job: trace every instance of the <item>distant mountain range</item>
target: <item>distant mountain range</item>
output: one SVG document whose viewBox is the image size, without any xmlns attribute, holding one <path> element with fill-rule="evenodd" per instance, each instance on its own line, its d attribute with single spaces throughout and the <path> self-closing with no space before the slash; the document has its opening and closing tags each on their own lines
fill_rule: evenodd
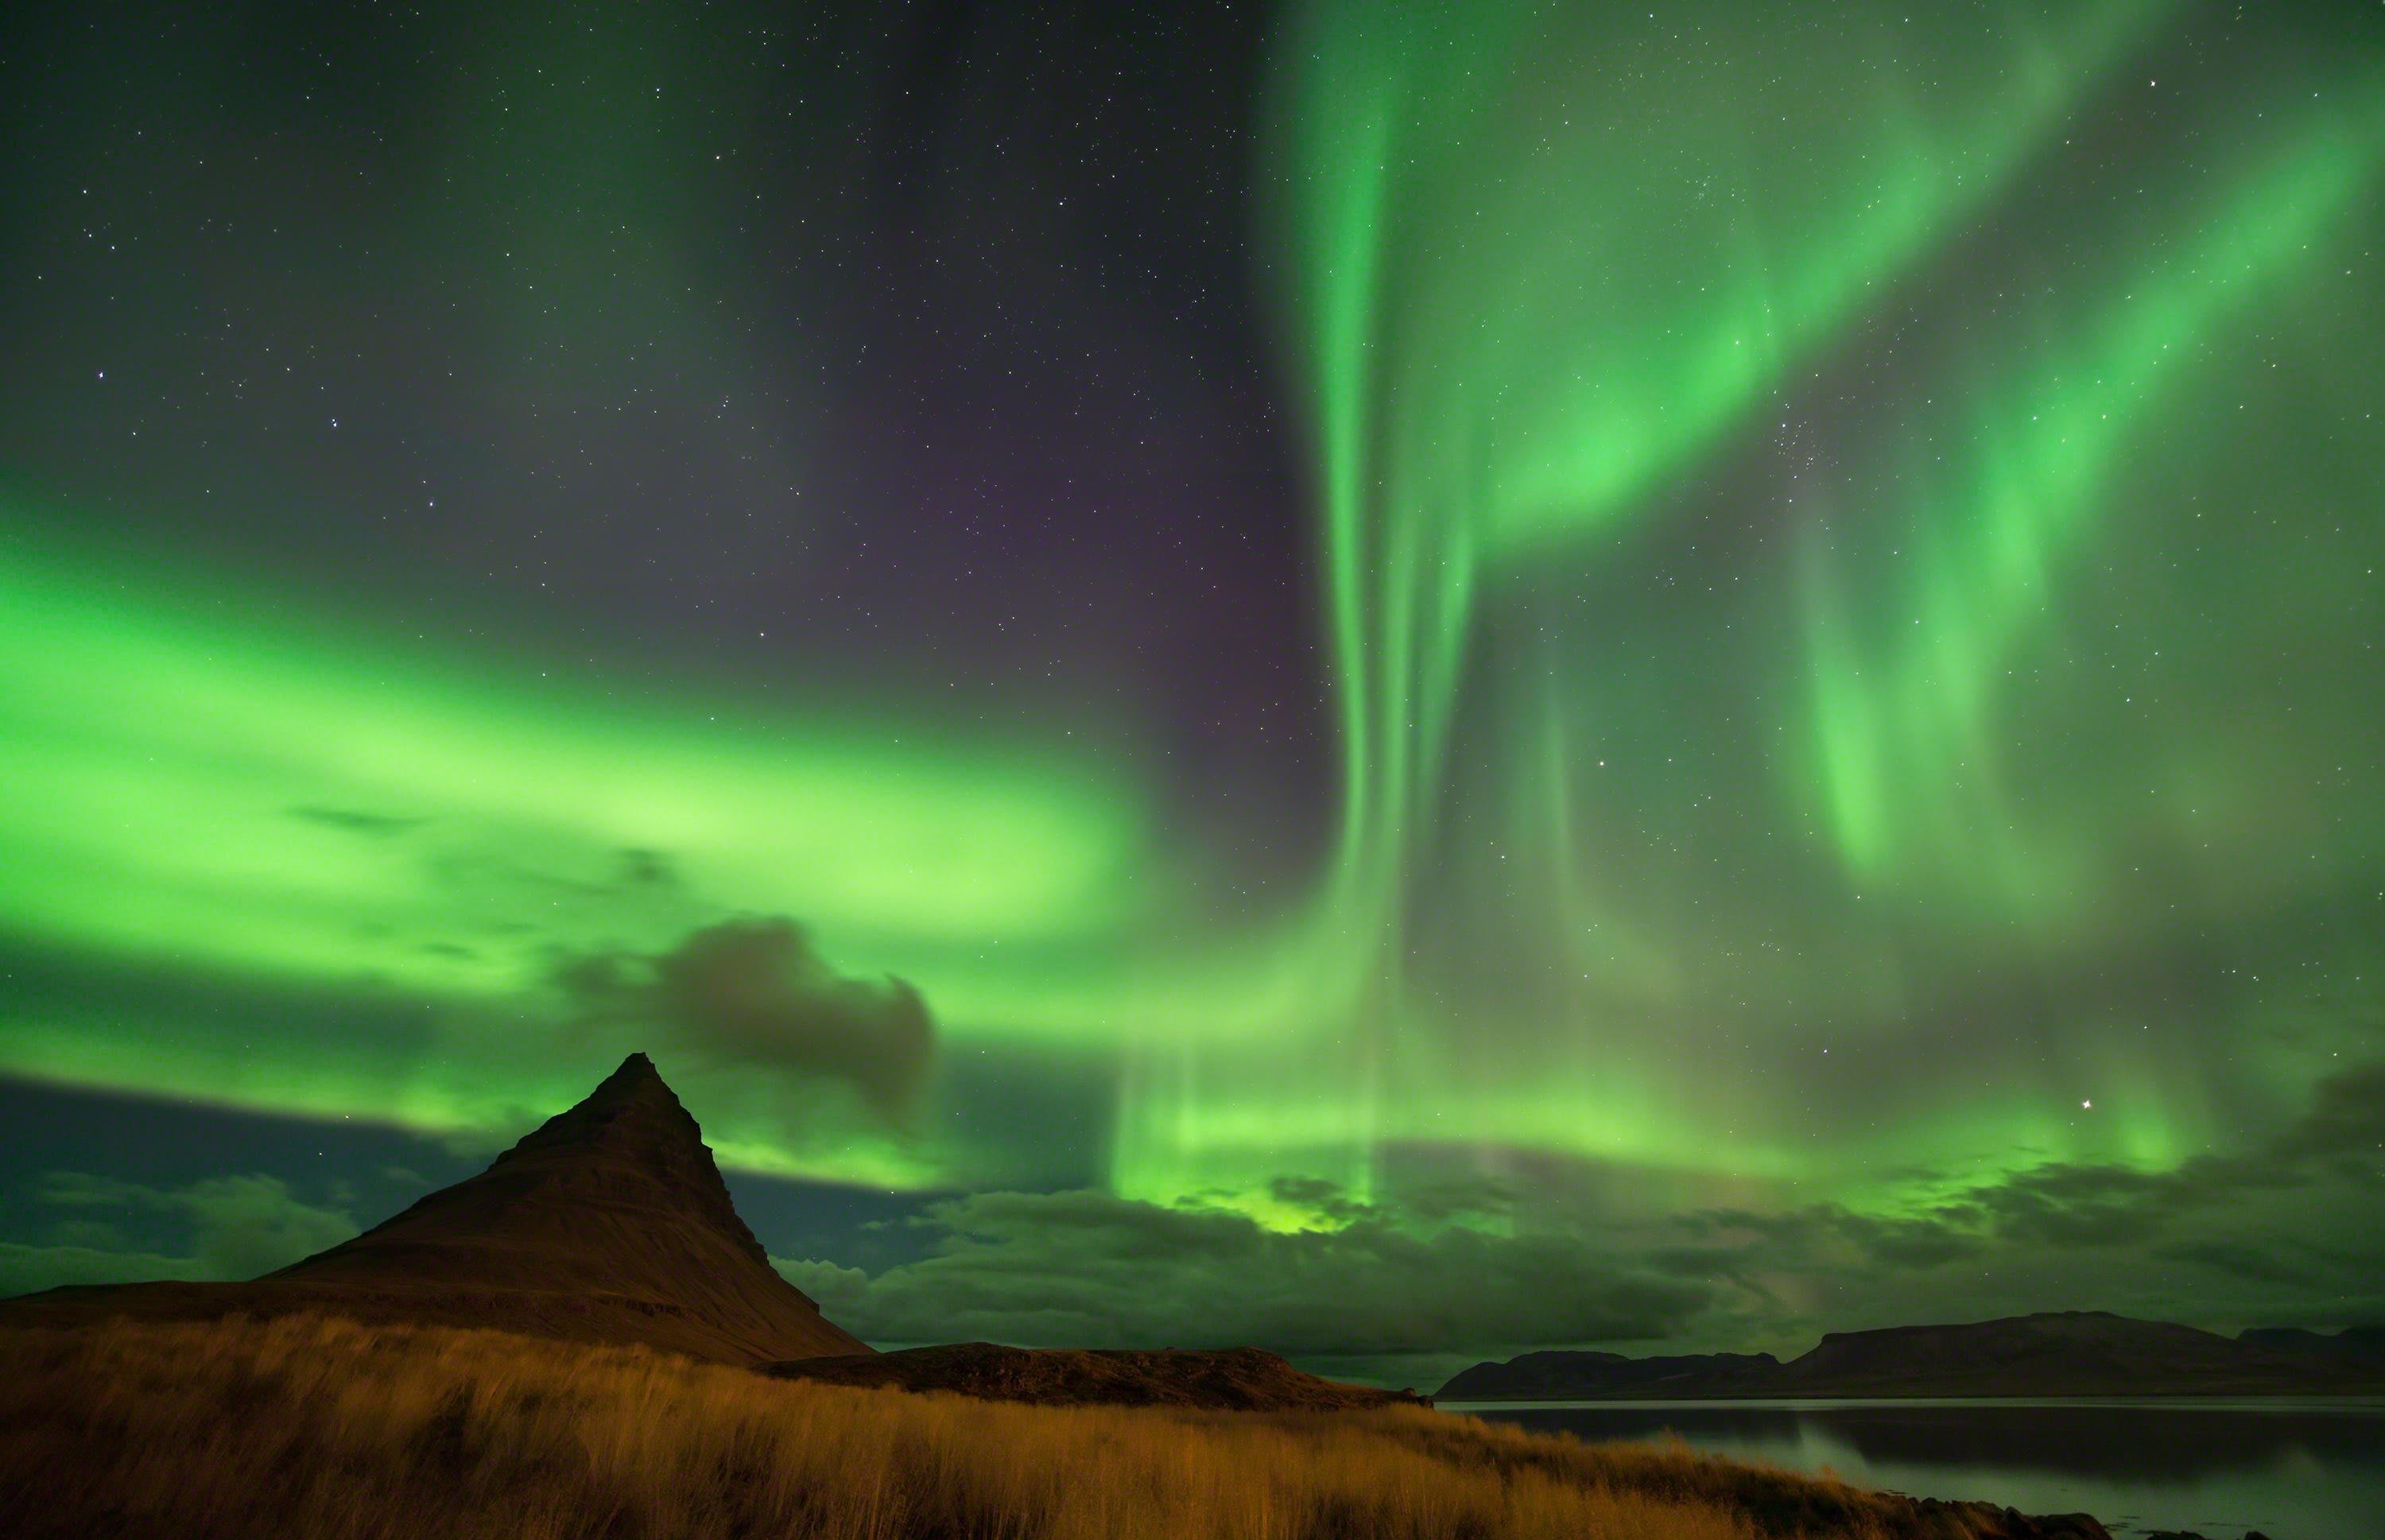
<svg viewBox="0 0 2385 1540">
<path fill-rule="evenodd" d="M 2295 1329 L 2255 1329 L 2233 1338 L 2179 1324 L 2138 1320 L 2103 1312 L 2069 1310 L 1959 1324 L 1910 1326 L 1826 1334 L 1814 1349 L 1786 1363 L 1767 1353 L 1632 1358 L 1607 1352 L 1545 1351 L 1473 1366 L 1446 1382 L 1436 1398 L 1450 1400 L 1615 1400 L 1917 1397 L 2323 1395 L 2385 1391 L 2385 1330 L 2359 1327 L 2331 1337 Z"/>
<path fill-rule="evenodd" d="M 2241 1333 L 2239 1340 L 2263 1348 L 2289 1353 L 2311 1355 L 2354 1363 L 2385 1366 L 2385 1326 L 2351 1327 L 2331 1336 L 2298 1328 L 2255 1328 Z"/>
</svg>

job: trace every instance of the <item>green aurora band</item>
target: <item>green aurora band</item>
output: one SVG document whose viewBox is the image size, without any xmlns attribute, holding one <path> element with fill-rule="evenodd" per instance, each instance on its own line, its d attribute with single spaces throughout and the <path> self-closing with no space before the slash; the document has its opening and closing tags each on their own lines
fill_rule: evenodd
<svg viewBox="0 0 2385 1540">
<path fill-rule="evenodd" d="M 947 1071 L 915 1126 L 728 1070 L 700 1083 L 723 1156 L 747 1170 L 906 1188 L 1092 1180 L 1140 1199 L 1230 1203 L 1283 1226 L 1335 1222 L 1303 1177 L 1365 1199 L 1394 1194 L 1412 1151 L 1482 1170 L 1565 1157 L 1632 1170 L 1640 1197 L 1811 1194 L 1889 1214 L 2049 1161 L 2099 1159 L 2158 1171 L 2290 1116 L 2374 1006 L 2364 938 L 2307 919 L 2375 886 L 2385 854 L 2378 730 L 2379 362 L 2341 343 L 2385 298 L 2373 261 L 2385 109 L 2376 61 L 2347 57 L 2244 100 L 2174 107 L 2124 157 L 2083 128 L 2145 84 L 2172 7 L 2102 3 L 1987 27 L 1859 5 L 1825 34 L 1787 6 L 1709 7 L 1729 51 L 1670 22 L 1589 5 L 1323 1 L 1284 23 L 1265 126 L 1271 270 L 1307 416 L 1342 767 L 1339 839 L 1305 901 L 1272 918 L 1218 920 L 1214 881 L 1149 789 L 1098 749 L 943 730 L 931 708 L 784 707 L 574 688 L 280 600 L 53 540 L 0 543 L 0 931 L 47 955 L 394 1004 L 353 1030 L 13 1008 L 0 1029 L 0 1070 L 48 1081 L 481 1137 L 568 1098 L 619 1044 L 576 1022 L 554 981 L 571 957 L 661 953 L 693 930 L 738 916 L 793 916 L 840 970 L 914 982 L 935 1011 L 945 1062 L 984 1054 L 1112 1088 L 1094 1171 L 959 1113 L 976 1091 Z"/>
</svg>

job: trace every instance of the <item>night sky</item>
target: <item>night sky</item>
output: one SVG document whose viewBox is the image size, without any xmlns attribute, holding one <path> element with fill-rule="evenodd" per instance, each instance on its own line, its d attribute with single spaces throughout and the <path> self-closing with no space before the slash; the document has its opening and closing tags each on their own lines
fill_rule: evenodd
<svg viewBox="0 0 2385 1540">
<path fill-rule="evenodd" d="M 1274 1346 L 1318 1368 L 1429 1383 L 1451 1364 L 1540 1346 L 1799 1349 L 1823 1330 L 2087 1307 L 2227 1327 L 2385 1320 L 2385 8 L 2373 4 L 1751 5 L 1314 0 L 1302 5 L 19 6 L 0 30 L 0 1292 L 118 1278 L 245 1276 L 338 1240 L 477 1165 L 643 1047 L 692 1108 L 781 1271 L 871 1341 Z"/>
</svg>

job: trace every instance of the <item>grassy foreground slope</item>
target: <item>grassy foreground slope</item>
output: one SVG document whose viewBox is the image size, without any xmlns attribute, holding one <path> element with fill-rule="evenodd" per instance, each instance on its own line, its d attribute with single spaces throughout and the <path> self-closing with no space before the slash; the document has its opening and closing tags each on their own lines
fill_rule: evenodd
<svg viewBox="0 0 2385 1540">
<path fill-rule="evenodd" d="M 1928 1504 L 1696 1456 L 1681 1446 L 1590 1446 L 1417 1409 L 1265 1414 L 1145 1408 L 1047 1408 L 786 1381 L 629 1347 L 591 1346 L 480 1332 L 301 1317 L 0 1330 L 0 1532 L 14 1536 L 501 1536 L 1109 1537 L 1598 1537 L 1602 1540 L 1726 1540 L 1830 1534 L 1869 1540 L 2103 1534 L 1971 1506 Z"/>
</svg>

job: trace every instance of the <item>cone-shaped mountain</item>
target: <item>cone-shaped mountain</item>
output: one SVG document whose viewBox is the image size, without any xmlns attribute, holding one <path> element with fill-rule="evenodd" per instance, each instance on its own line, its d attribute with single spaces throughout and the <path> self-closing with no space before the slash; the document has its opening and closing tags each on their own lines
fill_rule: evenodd
<svg viewBox="0 0 2385 1540">
<path fill-rule="evenodd" d="M 698 1126 L 644 1054 L 632 1054 L 586 1098 L 532 1131 L 480 1174 L 437 1192 L 354 1239 L 246 1284 L 169 1283 L 56 1290 L 10 1306 L 44 1314 L 198 1317 L 315 1309 L 363 1319 L 482 1327 L 597 1342 L 636 1343 L 718 1361 L 742 1363 L 870 1351 L 769 1267 L 764 1249 L 739 1216 Z"/>
</svg>

